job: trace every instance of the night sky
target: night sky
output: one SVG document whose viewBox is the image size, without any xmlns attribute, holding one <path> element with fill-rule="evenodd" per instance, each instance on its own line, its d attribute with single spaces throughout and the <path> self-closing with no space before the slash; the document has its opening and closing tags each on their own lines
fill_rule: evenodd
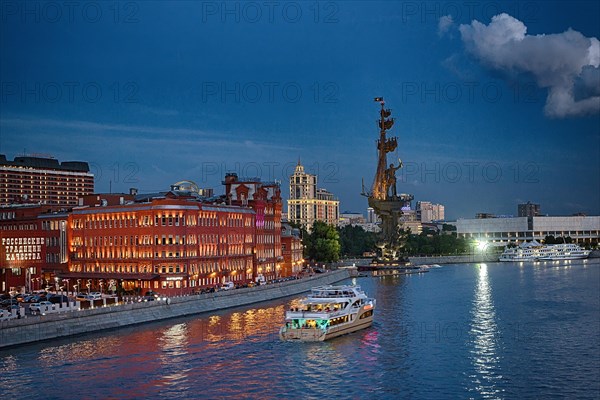
<svg viewBox="0 0 600 400">
<path fill-rule="evenodd" d="M 135 186 L 142 192 L 167 190 L 170 184 L 186 178 L 222 194 L 221 181 L 228 170 L 268 180 L 281 180 L 285 199 L 288 195 L 287 180 L 299 158 L 308 171 L 319 174 L 319 184 L 339 197 L 341 211 L 365 212 L 367 200 L 360 196 L 362 178 L 369 187 L 375 174 L 378 106 L 372 99 L 382 95 L 397 121 L 390 133 L 399 137 L 398 151 L 389 155 L 388 163 L 402 159 L 404 168 L 398 172 L 398 192 L 414 194 L 415 199 L 445 204 L 447 219 L 472 218 L 478 211 L 504 215 L 516 214 L 518 202 L 539 202 L 543 215 L 600 214 L 600 3 L 592 1 L 546 2 L 346 2 L 234 2 L 86 1 L 72 2 L 0 1 L 0 153 L 11 159 L 24 153 L 51 155 L 61 161 L 88 161 L 95 175 L 97 192 L 124 192 Z"/>
</svg>

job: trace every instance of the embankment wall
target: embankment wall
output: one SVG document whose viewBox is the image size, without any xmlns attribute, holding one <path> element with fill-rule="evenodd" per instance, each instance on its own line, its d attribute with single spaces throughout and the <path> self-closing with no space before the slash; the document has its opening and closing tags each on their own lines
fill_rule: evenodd
<svg viewBox="0 0 600 400">
<path fill-rule="evenodd" d="M 349 271 L 344 269 L 315 275 L 301 280 L 289 281 L 251 288 L 245 288 L 206 294 L 170 298 L 166 301 L 133 303 L 55 314 L 42 315 L 0 322 L 0 348 L 56 338 L 111 329 L 148 322 L 235 307 L 296 295 L 309 291 L 312 287 L 336 283 L 349 277 Z"/>
</svg>

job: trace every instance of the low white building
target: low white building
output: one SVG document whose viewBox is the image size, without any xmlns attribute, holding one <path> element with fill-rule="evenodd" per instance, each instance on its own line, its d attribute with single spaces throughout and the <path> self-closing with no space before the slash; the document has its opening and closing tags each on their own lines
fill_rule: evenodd
<svg viewBox="0 0 600 400">
<path fill-rule="evenodd" d="M 458 237 L 501 244 L 512 243 L 517 243 L 534 240 L 543 241 L 546 236 L 563 237 L 570 237 L 575 243 L 587 243 L 598 242 L 600 235 L 600 216 L 541 216 L 535 217 L 488 218 L 474 219 L 460 219 L 456 221 L 457 233 Z"/>
</svg>

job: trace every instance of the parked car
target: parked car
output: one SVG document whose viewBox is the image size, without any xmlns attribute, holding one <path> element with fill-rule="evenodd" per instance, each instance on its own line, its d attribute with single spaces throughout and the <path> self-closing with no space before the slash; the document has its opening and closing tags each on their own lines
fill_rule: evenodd
<svg viewBox="0 0 600 400">
<path fill-rule="evenodd" d="M 154 301 L 156 300 L 154 296 L 146 296 L 142 297 L 139 301 L 142 302 Z"/>
<path fill-rule="evenodd" d="M 221 290 L 230 290 L 235 288 L 233 287 L 235 287 L 233 282 L 224 282 L 222 286 L 221 285 Z"/>
<path fill-rule="evenodd" d="M 102 294 L 99 292 L 90 292 L 87 297 L 91 300 L 97 300 L 102 299 Z"/>
<path fill-rule="evenodd" d="M 69 302 L 69 298 L 67 296 L 63 295 L 54 295 L 50 297 L 49 296 L 48 301 L 54 304 L 63 303 L 67 303 Z"/>
<path fill-rule="evenodd" d="M 45 311 L 52 310 L 54 305 L 49 301 L 43 301 L 38 303 L 34 303 L 29 306 L 30 311 L 33 313 L 40 313 Z"/>
</svg>

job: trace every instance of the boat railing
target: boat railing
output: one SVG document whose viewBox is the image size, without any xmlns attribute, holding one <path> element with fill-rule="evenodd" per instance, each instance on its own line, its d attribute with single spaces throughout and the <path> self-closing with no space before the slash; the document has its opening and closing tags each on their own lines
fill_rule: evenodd
<svg viewBox="0 0 600 400">
<path fill-rule="evenodd" d="M 332 311 L 309 311 L 297 310 L 299 311 L 292 310 L 287 313 L 288 318 L 316 319 L 330 318 L 345 314 L 344 310 Z"/>
</svg>

